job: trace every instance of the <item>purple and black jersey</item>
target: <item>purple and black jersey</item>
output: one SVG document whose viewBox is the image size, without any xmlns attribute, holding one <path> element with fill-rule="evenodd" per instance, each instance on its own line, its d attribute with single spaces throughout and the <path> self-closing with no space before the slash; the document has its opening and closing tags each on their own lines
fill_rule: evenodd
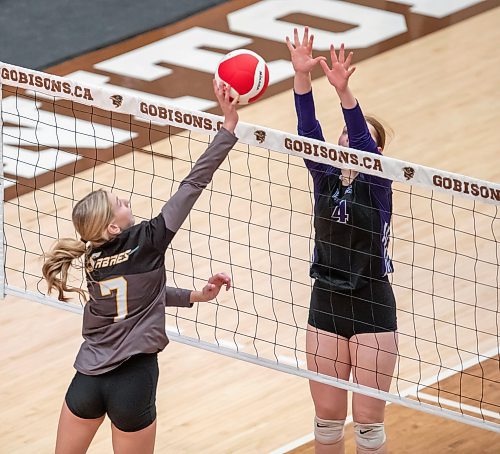
<svg viewBox="0 0 500 454">
<path fill-rule="evenodd" d="M 190 290 L 179 289 L 166 286 L 165 251 L 201 193 L 211 180 L 214 173 L 237 141 L 236 137 L 225 129 L 221 129 L 205 152 L 198 160 L 189 174 L 181 183 L 177 191 L 163 207 L 160 214 L 152 219 L 131 227 L 100 247 L 92 249 L 91 256 L 93 271 L 87 275 L 87 284 L 90 297 L 84 309 L 82 333 L 84 340 L 75 362 L 75 368 L 85 375 L 99 375 L 117 367 L 131 356 L 142 353 L 155 353 L 164 349 L 168 342 L 165 330 L 165 306 L 190 307 Z"/>
<path fill-rule="evenodd" d="M 341 172 L 340 168 L 308 160 L 304 160 L 313 180 L 315 205 L 314 210 L 315 244 L 313 261 L 310 271 L 311 277 L 341 290 L 353 290 L 362 288 L 372 279 L 379 279 L 394 271 L 388 252 L 392 199 L 391 181 L 371 175 L 359 173 L 350 186 L 343 186 L 340 178 Z M 343 109 L 349 140 L 349 146 L 355 149 L 380 154 L 377 145 L 371 136 L 359 104 L 358 105 L 352 109 Z M 312 92 L 301 95 L 295 94 L 295 103 L 298 119 L 298 131 L 299 135 L 324 141 L 320 124 L 316 118 Z"/>
</svg>

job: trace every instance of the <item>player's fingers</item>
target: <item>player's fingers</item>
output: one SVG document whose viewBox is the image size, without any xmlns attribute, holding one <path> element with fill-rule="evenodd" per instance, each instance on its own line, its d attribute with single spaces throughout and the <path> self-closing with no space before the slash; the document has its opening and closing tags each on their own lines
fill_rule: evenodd
<svg viewBox="0 0 500 454">
<path fill-rule="evenodd" d="M 228 85 L 224 84 L 224 100 L 229 103 L 230 101 L 230 95 L 231 89 L 230 85 Z"/>
<path fill-rule="evenodd" d="M 294 43 L 295 47 L 298 47 L 300 44 L 298 33 L 298 32 L 297 28 L 294 28 Z"/>
<path fill-rule="evenodd" d="M 224 100 L 221 86 L 222 86 L 222 82 L 220 83 L 218 83 L 216 79 L 213 80 L 214 92 L 218 101 L 221 102 Z"/>
<path fill-rule="evenodd" d="M 229 289 L 231 285 L 231 277 L 224 273 L 220 273 L 224 283 L 226 285 L 226 289 Z"/>
<path fill-rule="evenodd" d="M 292 52 L 294 49 L 294 47 L 290 41 L 289 37 L 287 35 L 286 40 L 286 44 L 290 52 Z"/>
<path fill-rule="evenodd" d="M 331 44 L 330 49 L 330 53 L 332 65 L 333 67 L 333 63 L 334 63 L 338 62 L 337 57 L 335 50 L 335 48 L 333 44 Z"/>
<path fill-rule="evenodd" d="M 345 59 L 345 54 L 344 43 L 341 43 L 341 47 L 340 48 L 338 61 L 342 64 L 344 63 Z"/>
<path fill-rule="evenodd" d="M 308 45 L 308 49 L 312 54 L 314 39 L 314 35 L 311 35 L 309 39 Z"/>
<path fill-rule="evenodd" d="M 211 283 L 218 281 L 226 281 L 229 277 L 227 274 L 223 273 L 217 273 L 210 278 L 208 282 L 212 282 Z"/>
<path fill-rule="evenodd" d="M 348 56 L 345 61 L 344 66 L 347 70 L 351 64 L 352 59 L 353 55 L 353 52 L 349 52 Z"/>
<path fill-rule="evenodd" d="M 329 73 L 330 69 L 326 61 L 326 59 L 323 59 L 319 62 L 323 70 L 326 75 Z"/>
<path fill-rule="evenodd" d="M 236 105 L 240 102 L 239 101 L 240 95 L 237 93 L 233 100 L 232 99 L 231 105 L 235 106 Z"/>
<path fill-rule="evenodd" d="M 305 48 L 308 44 L 309 40 L 309 28 L 306 26 L 304 30 L 303 38 L 302 43 L 302 44 Z"/>
<path fill-rule="evenodd" d="M 351 68 L 348 71 L 348 77 L 349 77 L 355 72 L 356 68 L 355 66 Z"/>
<path fill-rule="evenodd" d="M 321 61 L 325 61 L 323 62 L 327 63 L 326 61 L 326 57 L 322 56 L 319 56 L 313 59 L 314 64 L 321 63 Z"/>
</svg>

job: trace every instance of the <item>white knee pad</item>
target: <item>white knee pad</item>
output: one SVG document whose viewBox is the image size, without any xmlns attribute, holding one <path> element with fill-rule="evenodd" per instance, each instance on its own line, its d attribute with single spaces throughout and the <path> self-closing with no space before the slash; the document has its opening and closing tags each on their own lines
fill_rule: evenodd
<svg viewBox="0 0 500 454">
<path fill-rule="evenodd" d="M 314 424 L 314 432 L 315 438 L 319 443 L 327 445 L 332 445 L 336 443 L 342 439 L 344 435 L 344 428 L 345 420 L 326 420 L 319 418 L 315 415 Z"/>
<path fill-rule="evenodd" d="M 354 422 L 355 441 L 358 446 L 367 449 L 377 449 L 381 447 L 386 441 L 386 437 L 384 427 L 384 423 L 362 424 Z"/>
</svg>

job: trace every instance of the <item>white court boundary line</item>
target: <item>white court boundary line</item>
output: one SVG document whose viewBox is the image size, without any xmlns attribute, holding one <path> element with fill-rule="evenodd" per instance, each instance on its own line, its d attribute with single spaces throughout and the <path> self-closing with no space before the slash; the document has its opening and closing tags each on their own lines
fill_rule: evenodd
<svg viewBox="0 0 500 454">
<path fill-rule="evenodd" d="M 437 396 L 432 395 L 425 393 L 419 393 L 418 398 L 424 400 L 455 408 L 459 409 L 461 412 L 466 411 L 474 413 L 496 419 L 500 419 L 500 412 L 496 413 L 495 412 L 466 404 L 465 404 Z"/>
<path fill-rule="evenodd" d="M 420 399 L 440 403 L 459 409 L 468 411 L 497 419 L 499 419 L 500 415 L 488 410 L 483 410 L 477 407 L 470 406 L 466 404 L 461 404 L 447 399 L 439 398 L 418 391 L 427 387 L 476 365 L 482 361 L 477 361 L 478 358 L 471 358 L 471 359 L 461 363 L 453 368 L 449 368 L 442 373 L 439 373 L 437 379 L 434 378 L 425 380 L 420 384 L 409 388 L 400 395 L 403 397 L 414 396 Z M 268 453 L 270 454 L 285 454 L 301 446 L 314 440 L 314 433 L 312 432 Z M 496 355 L 500 354 L 500 350 L 496 347 L 479 356 L 484 360 L 491 358 Z M 348 415 L 346 419 L 346 424 L 352 423 L 352 415 Z M 388 405 L 393 402 L 387 402 Z"/>
</svg>

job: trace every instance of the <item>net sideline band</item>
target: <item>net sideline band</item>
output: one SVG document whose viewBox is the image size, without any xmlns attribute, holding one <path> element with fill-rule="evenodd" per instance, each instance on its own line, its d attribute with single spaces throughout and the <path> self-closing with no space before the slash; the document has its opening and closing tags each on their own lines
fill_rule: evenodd
<svg viewBox="0 0 500 454">
<path fill-rule="evenodd" d="M 482 198 L 500 201 L 500 189 L 497 189 L 486 186 L 459 180 L 455 178 L 446 177 L 435 173 L 432 178 L 433 184 L 438 187 L 449 190 L 450 189 L 454 191 L 475 196 L 481 196 Z"/>
<path fill-rule="evenodd" d="M 310 143 L 306 141 L 298 140 L 293 140 L 289 138 L 285 138 L 284 143 L 286 149 L 293 151 L 305 153 L 305 155 L 318 157 L 327 158 L 335 162 L 356 165 L 384 173 L 381 160 L 370 156 L 359 156 L 353 153 L 347 151 L 339 150 L 325 146 Z"/>
<path fill-rule="evenodd" d="M 188 112 L 184 112 L 180 110 L 168 108 L 159 105 L 151 104 L 144 102 L 139 103 L 140 112 L 146 115 L 177 123 L 181 126 L 191 126 L 209 131 L 218 131 L 222 126 L 223 122 L 221 121 L 214 122 L 211 118 L 205 116 L 197 115 Z"/>
<path fill-rule="evenodd" d="M 28 85 L 32 87 L 44 89 L 53 93 L 61 94 L 61 93 L 90 101 L 94 101 L 91 89 L 87 87 L 83 87 L 66 80 L 61 80 L 55 76 L 45 77 L 37 73 L 25 72 L 12 68 L 3 67 L 1 70 L 1 75 L 2 79 Z"/>
</svg>

